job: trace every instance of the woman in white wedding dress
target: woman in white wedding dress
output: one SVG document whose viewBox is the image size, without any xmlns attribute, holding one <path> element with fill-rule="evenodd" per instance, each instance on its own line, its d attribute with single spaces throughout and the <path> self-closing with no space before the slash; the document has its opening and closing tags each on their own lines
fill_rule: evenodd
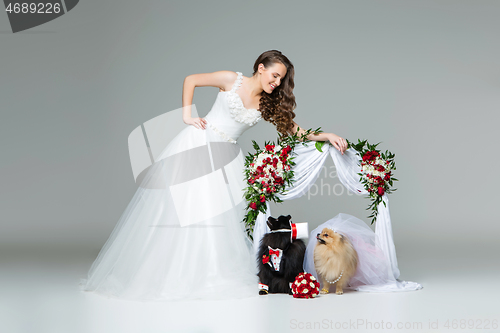
<svg viewBox="0 0 500 333">
<path fill-rule="evenodd" d="M 81 279 L 80 290 L 123 299 L 157 301 L 174 299 L 247 297 L 258 295 L 256 266 L 251 244 L 246 236 L 242 222 L 247 204 L 243 197 L 245 183 L 243 179 L 244 157 L 236 141 L 242 133 L 262 119 L 273 123 L 281 134 L 296 132 L 298 127 L 294 120 L 295 98 L 293 94 L 294 82 L 294 69 L 292 64 L 280 51 L 273 50 L 262 53 L 255 62 L 253 77 L 245 77 L 239 72 L 224 71 L 191 75 L 185 79 L 183 93 L 183 121 L 188 125 L 166 147 L 152 165 L 140 175 L 139 187 L 89 270 L 87 279 Z M 194 90 L 196 86 L 214 86 L 220 89 L 214 104 L 205 118 L 191 118 L 191 107 Z M 314 141 L 329 141 L 342 153 L 347 149 L 347 142 L 331 132 L 307 137 Z"/>
</svg>

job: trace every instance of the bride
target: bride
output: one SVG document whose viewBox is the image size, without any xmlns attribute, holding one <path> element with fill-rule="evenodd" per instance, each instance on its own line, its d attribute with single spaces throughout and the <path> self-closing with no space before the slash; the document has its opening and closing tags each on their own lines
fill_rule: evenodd
<svg viewBox="0 0 500 333">
<path fill-rule="evenodd" d="M 262 119 L 272 123 L 282 135 L 297 132 L 298 126 L 294 121 L 295 98 L 293 94 L 294 82 L 294 67 L 287 57 L 275 49 L 263 53 L 255 60 L 252 77 L 244 77 L 241 72 L 221 71 L 187 76 L 184 81 L 182 100 L 183 107 L 182 118 L 186 126 L 159 154 L 152 165 L 138 176 L 139 187 L 90 268 L 87 279 L 80 280 L 80 290 L 121 299 L 157 301 L 174 299 L 247 297 L 258 295 L 256 267 L 251 244 L 245 234 L 243 220 L 246 204 L 243 196 L 245 185 L 243 179 L 244 157 L 237 140 L 241 134 Z M 192 117 L 192 101 L 195 87 L 212 86 L 220 89 L 212 108 L 204 118 Z M 309 134 L 308 139 L 315 141 L 329 141 L 342 155 L 347 148 L 346 140 L 332 133 Z"/>
</svg>

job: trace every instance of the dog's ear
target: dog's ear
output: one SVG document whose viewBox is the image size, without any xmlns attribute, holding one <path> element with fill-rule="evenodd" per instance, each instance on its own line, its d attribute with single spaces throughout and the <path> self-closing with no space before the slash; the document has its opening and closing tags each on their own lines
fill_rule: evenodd
<svg viewBox="0 0 500 333">
<path fill-rule="evenodd" d="M 268 227 L 272 230 L 273 229 L 273 225 L 276 220 L 276 219 L 270 216 L 267 221 L 267 223 Z"/>
<path fill-rule="evenodd" d="M 286 217 L 289 221 L 291 219 L 291 215 L 289 215 Z"/>
<path fill-rule="evenodd" d="M 341 239 L 340 237 L 341 242 L 344 242 L 345 240 L 345 238 L 343 234 L 340 234 Z"/>
</svg>

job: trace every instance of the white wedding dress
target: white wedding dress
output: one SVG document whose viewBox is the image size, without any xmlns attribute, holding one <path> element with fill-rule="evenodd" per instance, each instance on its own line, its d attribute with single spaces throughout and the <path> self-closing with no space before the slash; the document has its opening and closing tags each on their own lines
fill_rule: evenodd
<svg viewBox="0 0 500 333">
<path fill-rule="evenodd" d="M 256 266 L 251 243 L 246 237 L 242 220 L 245 213 L 246 202 L 243 197 L 245 185 L 244 178 L 244 157 L 236 141 L 243 132 L 261 120 L 261 113 L 254 109 L 246 109 L 236 91 L 242 83 L 242 73 L 238 72 L 231 91 L 220 91 L 212 108 L 205 118 L 208 124 L 205 131 L 188 125 L 170 142 L 151 166 L 139 175 L 139 187 L 89 270 L 87 279 L 80 280 L 80 290 L 122 299 L 156 301 L 176 299 L 208 298 L 213 299 L 258 296 Z"/>
</svg>

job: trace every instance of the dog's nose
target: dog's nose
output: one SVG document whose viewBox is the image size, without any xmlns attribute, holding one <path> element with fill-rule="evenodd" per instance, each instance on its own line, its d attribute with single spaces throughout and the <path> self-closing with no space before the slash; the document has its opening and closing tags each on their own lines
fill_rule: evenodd
<svg viewBox="0 0 500 333">
<path fill-rule="evenodd" d="M 318 233 L 316 237 L 319 237 L 320 235 L 320 233 Z"/>
</svg>

